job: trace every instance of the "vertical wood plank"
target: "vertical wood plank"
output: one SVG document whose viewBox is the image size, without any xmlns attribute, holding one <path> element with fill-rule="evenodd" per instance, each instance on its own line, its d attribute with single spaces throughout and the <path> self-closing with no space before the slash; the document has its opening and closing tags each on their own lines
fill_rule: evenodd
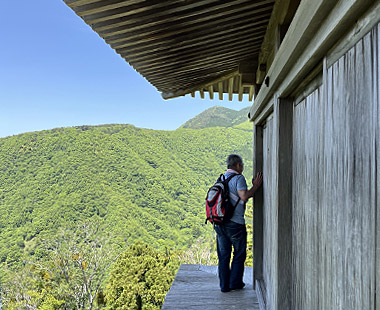
<svg viewBox="0 0 380 310">
<path fill-rule="evenodd" d="M 321 146 L 319 134 L 321 133 L 318 129 L 321 122 L 320 110 L 321 110 L 320 104 L 321 93 L 319 89 L 297 105 L 294 114 L 294 134 L 293 167 L 293 278 L 293 294 L 292 298 L 294 305 L 294 309 L 321 309 L 318 304 L 320 296 L 319 285 L 320 270 L 319 267 L 322 263 L 319 256 L 321 224 L 320 219 L 320 211 L 318 207 L 318 203 L 320 196 L 320 191 L 317 185 L 319 183 L 322 166 L 321 167 L 320 156 Z"/>
<path fill-rule="evenodd" d="M 253 275 L 253 283 L 255 287 L 256 281 L 263 280 L 263 188 L 260 188 L 255 194 L 253 201 L 254 203 L 254 210 L 253 227 L 254 231 L 253 236 L 253 246 L 254 250 L 253 259 L 253 266 L 254 270 Z M 253 138 L 254 156 L 253 162 L 254 170 L 254 176 L 258 172 L 263 171 L 263 127 L 259 125 L 255 125 L 254 128 Z"/>
<path fill-rule="evenodd" d="M 274 98 L 274 110 L 273 115 L 268 118 L 266 124 L 263 134 L 263 156 L 264 188 L 263 219 L 263 279 L 265 284 L 266 294 L 266 309 L 279 309 L 283 310 L 292 309 L 291 295 L 292 287 L 292 175 L 292 159 L 293 127 L 292 123 L 293 119 L 293 101 L 290 99 L 280 99 Z"/>
<path fill-rule="evenodd" d="M 277 145 L 273 145 L 277 150 L 276 162 L 278 163 L 276 170 L 278 183 L 276 184 L 277 196 L 278 198 L 276 208 L 278 209 L 277 248 L 277 300 L 275 309 L 282 310 L 292 310 L 291 296 L 292 282 L 292 190 L 292 164 L 293 124 L 293 100 L 289 98 L 276 100 L 274 111 L 274 116 L 276 127 Z"/>
<path fill-rule="evenodd" d="M 318 283 L 320 297 L 318 301 L 320 307 L 324 307 L 324 306 L 329 298 L 331 290 L 328 287 L 328 281 L 326 281 L 330 273 L 329 268 L 328 252 L 329 248 L 326 243 L 326 239 L 323 237 L 329 235 L 328 229 L 332 229 L 328 222 L 330 218 L 328 215 L 329 208 L 321 207 L 319 211 L 320 217 L 320 222 L 319 220 L 321 231 L 320 240 L 320 249 L 319 254 L 320 262 L 320 277 Z M 322 157 L 325 153 L 326 126 L 324 125 L 329 121 L 327 118 L 328 113 L 327 112 L 328 109 L 327 104 L 323 104 L 321 107 L 319 116 L 321 120 L 320 122 L 321 136 L 319 140 L 319 154 L 318 162 L 320 166 L 319 182 L 320 190 L 319 189 L 321 204 L 325 203 L 324 199 L 328 194 L 324 185 L 328 182 L 326 181 L 327 169 L 327 160 Z M 323 63 L 323 84 L 321 87 L 321 99 L 316 99 L 318 105 L 320 101 L 327 103 L 328 99 L 328 93 L 329 81 L 332 81 L 328 77 L 329 74 L 327 64 L 327 59 L 325 57 Z"/>
<path fill-rule="evenodd" d="M 264 150 L 263 155 L 263 170 L 264 180 L 263 184 L 264 188 L 263 217 L 263 240 L 264 244 L 263 249 L 263 279 L 265 284 L 266 294 L 266 309 L 270 310 L 276 308 L 277 292 L 277 228 L 278 224 L 277 205 L 278 198 L 277 195 L 277 172 L 276 153 L 277 149 L 274 147 L 277 143 L 278 136 L 276 134 L 274 118 L 273 115 L 267 119 L 263 135 L 263 146 Z"/>
</svg>

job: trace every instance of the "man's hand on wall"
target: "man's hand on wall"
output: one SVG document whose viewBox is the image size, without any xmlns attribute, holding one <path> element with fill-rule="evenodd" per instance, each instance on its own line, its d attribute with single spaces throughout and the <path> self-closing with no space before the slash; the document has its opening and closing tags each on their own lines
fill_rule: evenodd
<svg viewBox="0 0 380 310">
<path fill-rule="evenodd" d="M 262 172 L 258 172 L 260 173 L 257 173 L 256 177 L 253 177 L 252 180 L 252 184 L 255 192 L 262 184 L 263 180 L 263 176 Z"/>
</svg>

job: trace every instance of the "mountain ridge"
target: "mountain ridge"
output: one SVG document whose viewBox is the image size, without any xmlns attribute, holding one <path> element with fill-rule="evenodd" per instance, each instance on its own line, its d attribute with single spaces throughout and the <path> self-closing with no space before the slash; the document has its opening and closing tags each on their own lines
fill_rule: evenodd
<svg viewBox="0 0 380 310">
<path fill-rule="evenodd" d="M 183 124 L 180 128 L 191 129 L 197 129 L 215 127 L 232 127 L 240 124 L 248 120 L 248 114 L 251 107 L 246 107 L 240 110 L 235 110 L 219 106 L 214 106 L 202 112 L 189 120 Z"/>
<path fill-rule="evenodd" d="M 225 169 L 225 159 L 231 153 L 240 153 L 246 161 L 247 180 L 252 169 L 252 132 L 232 127 L 226 128 L 178 129 L 174 131 L 163 131 L 139 128 L 132 125 L 88 126 L 84 125 L 27 133 L 0 139 L 0 263 L 21 263 L 25 257 L 38 255 L 38 244 L 45 234 L 55 235 L 58 228 L 89 218 L 98 218 L 111 228 L 116 237 L 115 242 L 120 243 L 142 240 L 156 248 L 167 247 L 175 249 L 187 248 L 200 236 L 210 234 L 212 229 L 204 224 L 204 198 L 206 190 Z"/>
</svg>

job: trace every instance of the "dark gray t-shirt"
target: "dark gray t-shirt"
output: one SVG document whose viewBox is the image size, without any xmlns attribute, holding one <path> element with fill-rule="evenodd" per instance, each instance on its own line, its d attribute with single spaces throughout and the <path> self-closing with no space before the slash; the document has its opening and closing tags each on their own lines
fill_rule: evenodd
<svg viewBox="0 0 380 310">
<path fill-rule="evenodd" d="M 237 175 L 232 178 L 228 183 L 230 194 L 231 204 L 235 205 L 239 197 L 237 191 L 240 190 L 247 190 L 247 184 L 244 176 L 242 175 Z M 234 213 L 231 219 L 231 221 L 235 222 L 239 224 L 245 224 L 244 213 L 245 215 L 245 202 L 241 200 L 240 201 L 238 205 L 237 205 Z M 226 178 L 232 174 L 232 172 L 227 172 L 224 174 Z"/>
</svg>

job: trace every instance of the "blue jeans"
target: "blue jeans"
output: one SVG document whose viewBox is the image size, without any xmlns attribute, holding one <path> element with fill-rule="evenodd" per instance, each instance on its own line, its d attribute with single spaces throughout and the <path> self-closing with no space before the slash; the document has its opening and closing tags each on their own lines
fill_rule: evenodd
<svg viewBox="0 0 380 310">
<path fill-rule="evenodd" d="M 214 228 L 217 234 L 217 251 L 219 262 L 219 271 L 220 287 L 222 291 L 228 291 L 231 289 L 243 288 L 243 281 L 244 265 L 246 257 L 247 234 L 245 225 L 236 223 L 231 221 L 229 221 L 221 225 L 215 225 Z M 230 263 L 232 247 L 234 248 L 232 264 L 230 269 Z"/>
</svg>

